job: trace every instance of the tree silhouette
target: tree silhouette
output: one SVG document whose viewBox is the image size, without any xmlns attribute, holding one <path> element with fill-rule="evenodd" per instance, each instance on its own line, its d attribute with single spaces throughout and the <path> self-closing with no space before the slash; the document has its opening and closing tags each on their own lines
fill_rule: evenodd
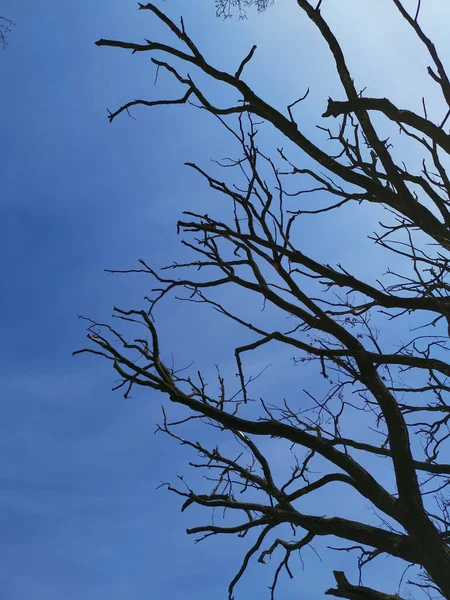
<svg viewBox="0 0 450 600">
<path fill-rule="evenodd" d="M 273 4 L 273 0 L 215 0 L 216 14 L 220 17 L 227 18 L 231 17 L 236 12 L 240 18 L 245 18 L 247 15 L 247 9 L 252 6 L 255 6 L 258 12 L 266 10 L 269 6 Z"/>
<path fill-rule="evenodd" d="M 186 31 L 183 21 L 178 25 L 153 3 L 138 6 L 168 27 L 180 47 L 150 40 L 140 43 L 100 39 L 97 45 L 166 55 L 166 59 L 151 57 L 153 64 L 174 76 L 183 91 L 176 99 L 132 100 L 109 114 L 110 121 L 137 105 L 153 106 L 194 102 L 220 120 L 240 146 L 240 156 L 223 164 L 229 177 L 226 182 L 193 163 L 188 163 L 229 206 L 229 219 L 187 210 L 177 225 L 192 259 L 157 270 L 142 259 L 138 268 L 126 272 L 143 272 L 154 280 L 154 295 L 143 309 L 127 310 L 116 308 L 114 316 L 127 327 L 136 327 L 142 331 L 131 337 L 112 325 L 89 321 L 89 347 L 79 351 L 99 355 L 110 361 L 126 398 L 135 385 L 165 393 L 169 402 L 187 408 L 189 417 L 172 423 L 165 415 L 159 429 L 199 455 L 194 467 L 205 472 L 212 486 L 207 494 L 187 486 L 166 485 L 183 499 L 183 511 L 192 505 L 226 510 L 224 524 L 209 523 L 187 530 L 202 539 L 223 534 L 257 533 L 228 589 L 230 598 L 252 558 L 264 563 L 282 552 L 274 572 L 271 595 L 283 570 L 292 576 L 291 555 L 322 537 L 334 536 L 349 544 L 335 550 L 357 551 L 359 567 L 388 554 L 404 562 L 412 588 L 450 599 L 450 499 L 446 491 L 450 482 L 450 465 L 447 460 L 450 413 L 449 394 L 448 329 L 450 325 L 449 270 L 450 226 L 450 181 L 447 169 L 450 138 L 446 124 L 450 113 L 450 82 L 436 47 L 421 26 L 420 5 L 410 14 L 400 0 L 391 0 L 430 58 L 428 71 L 447 108 L 443 115 L 430 116 L 424 103 L 423 115 L 398 107 L 387 98 L 366 97 L 355 85 L 340 44 L 324 17 L 326 7 L 296 0 L 298 7 L 328 45 L 345 95 L 341 99 L 329 99 L 323 118 L 338 120 L 320 128 L 333 151 L 327 151 L 304 133 L 292 110 L 305 96 L 292 102 L 283 112 L 267 102 L 242 79 L 245 68 L 256 52 L 255 45 L 234 72 L 224 72 L 211 64 Z M 252 335 L 251 342 L 235 346 L 238 389 L 218 372 L 218 393 L 211 392 L 202 374 L 179 371 L 162 361 L 154 310 L 171 293 L 208 306 Z M 384 208 L 385 220 L 374 219 L 373 243 L 401 267 L 385 274 L 369 272 L 362 279 L 342 265 L 315 259 L 298 233 L 304 218 L 320 217 L 334 211 L 337 219 L 343 206 L 356 210 Z M 328 387 L 323 398 L 297 389 L 291 398 L 278 404 L 252 398 L 245 370 L 245 355 L 268 344 L 291 348 L 298 366 L 313 369 Z M 272 307 L 279 318 L 277 327 L 270 326 L 259 312 L 251 322 L 219 301 L 218 292 L 230 284 Z M 241 449 L 239 457 L 186 438 L 179 431 L 191 419 L 229 434 Z M 340 485 L 370 506 L 379 518 L 379 525 L 340 517 L 333 498 Z M 183 67 L 195 67 L 214 81 L 232 88 L 241 98 L 235 105 L 216 106 Z M 292 446 L 291 474 L 281 484 L 270 454 L 261 449 L 264 438 L 284 440 Z M 335 571 L 336 587 L 325 593 L 355 600 L 393 598 L 384 592 L 349 583 L 344 573 Z M 407 167 L 378 127 L 388 124 L 423 158 L 419 172 Z M 286 138 L 286 146 L 271 157 L 258 147 L 258 128 L 263 120 Z M 319 494 L 328 499 L 330 517 L 303 512 L 303 498 Z M 395 472 L 395 484 L 382 485 L 373 469 L 374 461 Z M 216 2 L 216 9 L 223 16 L 250 6 L 253 2 Z M 411 332 L 407 342 L 380 334 L 395 322 Z M 295 540 L 278 536 L 282 524 L 290 524 Z M 306 161 L 291 158 L 301 150 Z M 356 414 L 361 427 L 351 427 Z"/>
<path fill-rule="evenodd" d="M 13 25 L 14 25 L 13 21 L 5 17 L 0 16 L 0 45 L 2 49 L 6 49 L 8 45 L 7 37 L 10 32 Z"/>
</svg>

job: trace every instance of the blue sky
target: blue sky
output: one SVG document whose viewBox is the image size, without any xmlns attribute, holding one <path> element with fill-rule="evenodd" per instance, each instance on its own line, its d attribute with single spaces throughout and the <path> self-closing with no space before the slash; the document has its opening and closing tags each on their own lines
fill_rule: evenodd
<svg viewBox="0 0 450 600">
<path fill-rule="evenodd" d="M 186 106 L 133 111 L 136 121 L 123 116 L 110 125 L 105 112 L 132 98 L 178 94 L 165 74 L 154 88 L 154 70 L 147 57 L 93 46 L 97 38 L 166 39 L 166 32 L 130 0 L 78 0 L 27 2 L 4 0 L 1 11 L 16 22 L 7 51 L 0 54 L 0 101 L 0 206 L 3 250 L 0 301 L 2 306 L 0 460 L 0 596 L 6 600 L 66 600 L 173 599 L 226 598 L 226 585 L 239 566 L 244 549 L 242 540 L 214 540 L 196 546 L 183 530 L 209 518 L 196 510 L 180 515 L 178 499 L 155 486 L 186 471 L 186 454 L 168 438 L 153 435 L 164 399 L 155 394 L 138 394 L 130 401 L 110 392 L 113 377 L 108 364 L 85 357 L 72 358 L 71 352 L 84 344 L 84 327 L 77 314 L 106 320 L 114 304 L 137 307 L 149 289 L 144 278 L 106 275 L 103 268 L 132 268 L 139 256 L 158 266 L 183 256 L 174 226 L 181 210 L 209 208 L 213 200 L 200 179 L 182 165 L 188 159 L 208 167 L 210 158 L 221 158 L 233 148 L 229 138 L 213 119 Z M 249 82 L 266 98 L 283 108 L 311 86 L 311 98 L 297 109 L 303 130 L 312 134 L 328 97 L 339 89 L 323 43 L 290 2 L 278 1 L 272 10 L 244 21 L 216 21 L 212 0 L 168 0 L 160 5 L 174 17 L 184 14 L 186 26 L 200 47 L 221 67 L 233 69 L 255 42 L 259 49 L 247 73 Z M 388 95 L 405 107 L 416 109 L 417 89 L 424 90 L 432 107 L 440 107 L 432 87 L 416 75 L 427 67 L 405 29 L 399 33 L 389 0 L 379 1 L 379 8 L 367 18 L 370 2 L 353 3 L 348 13 L 330 2 L 327 10 L 340 35 L 359 83 L 374 95 Z M 197 308 L 171 302 L 157 315 L 167 357 L 173 351 L 181 365 L 194 360 L 211 377 L 217 362 L 232 374 L 231 355 L 238 331 Z M 332 584 L 332 569 L 348 565 L 348 557 L 340 555 L 322 565 L 312 553 L 305 552 L 306 568 L 291 584 L 282 579 L 279 598 L 314 598 Z M 340 224 L 340 237 L 331 238 L 335 223 L 325 218 L 320 224 L 322 236 L 307 236 L 305 241 L 323 257 L 330 252 L 348 260 L 365 230 L 358 214 L 351 210 Z M 250 368 L 272 364 L 260 384 L 268 394 L 293 394 L 301 374 L 289 362 L 290 354 L 277 350 L 276 355 L 260 353 Z M 237 591 L 240 598 L 265 594 L 272 570 L 253 565 Z M 449 10 L 442 1 L 427 21 L 439 40 L 446 36 L 438 23 L 448 23 Z M 367 247 L 353 267 L 362 270 L 383 260 Z M 272 132 L 263 130 L 264 140 L 274 147 L 279 140 Z M 386 570 L 386 586 L 396 580 L 394 567 Z M 349 508 L 345 497 L 335 496 L 343 511 Z M 386 57 L 388 68 L 379 68 Z"/>
</svg>

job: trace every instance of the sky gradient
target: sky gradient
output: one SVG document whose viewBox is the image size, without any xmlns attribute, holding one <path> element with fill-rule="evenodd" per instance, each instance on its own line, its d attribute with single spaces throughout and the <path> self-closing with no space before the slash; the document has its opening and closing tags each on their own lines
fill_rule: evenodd
<svg viewBox="0 0 450 600">
<path fill-rule="evenodd" d="M 1 92 L 0 97 L 0 210 L 2 234 L 2 329 L 0 391 L 2 415 L 0 422 L 0 598 L 7 600 L 140 600 L 145 598 L 195 600 L 226 598 L 226 586 L 240 565 L 247 543 L 240 539 L 214 540 L 197 545 L 183 530 L 208 520 L 208 514 L 195 510 L 181 514 L 179 498 L 155 487 L 187 471 L 187 453 L 166 437 L 154 434 L 164 399 L 156 394 L 140 394 L 128 401 L 110 391 L 114 377 L 108 363 L 85 356 L 72 358 L 72 351 L 84 345 L 85 327 L 78 314 L 107 320 L 114 305 L 140 307 L 149 285 L 142 277 L 107 275 L 104 268 L 133 268 L 140 256 L 158 267 L 183 256 L 174 224 L 183 209 L 210 210 L 214 199 L 200 178 L 182 164 L 190 159 L 206 167 L 236 149 L 217 121 L 188 106 L 132 110 L 136 121 L 123 115 L 110 125 L 105 112 L 135 97 L 156 98 L 180 93 L 166 74 L 161 74 L 156 89 L 149 57 L 93 45 L 101 37 L 140 41 L 145 37 L 170 39 L 158 23 L 129 0 L 78 0 L 27 2 L 5 0 L 0 11 L 15 22 L 7 52 L 0 53 Z M 246 73 L 247 81 L 265 98 L 282 108 L 311 88 L 309 100 L 298 108 L 297 115 L 303 131 L 313 136 L 328 95 L 341 94 L 325 45 L 302 17 L 292 1 L 279 0 L 271 10 L 243 21 L 215 19 L 213 0 L 169 1 L 160 4 L 173 17 L 184 15 L 186 27 L 201 49 L 221 68 L 234 70 L 254 42 L 259 48 Z M 425 94 L 431 110 L 440 104 L 425 76 L 427 62 L 387 0 L 364 2 L 324 3 L 324 12 L 344 43 L 357 83 L 375 96 L 388 96 L 404 108 L 420 109 L 420 96 Z M 202 309 L 170 301 L 156 315 L 167 358 L 173 350 L 180 364 L 194 363 L 212 378 L 217 363 L 233 374 L 232 352 L 239 332 Z M 331 254 L 348 261 L 365 230 L 357 211 L 348 211 L 338 227 L 328 216 L 305 242 L 322 259 Z M 342 554 L 323 564 L 308 548 L 304 553 L 305 567 L 292 582 L 281 580 L 278 598 L 316 598 L 333 583 L 331 569 L 347 567 L 350 558 Z M 301 377 L 302 387 L 315 384 L 289 361 L 291 353 L 278 349 L 276 354 L 260 352 L 248 366 L 255 371 L 272 364 L 258 384 L 269 395 L 292 396 Z M 237 598 L 267 597 L 272 568 L 252 565 L 235 594 Z M 439 43 L 444 41 L 450 16 L 449 3 L 438 1 L 425 22 Z M 368 262 L 378 269 L 378 255 L 360 252 L 353 268 L 365 272 Z M 387 560 L 383 587 L 395 585 L 397 569 Z M 264 129 L 261 135 L 270 153 L 280 141 L 272 131 Z M 338 492 L 335 503 L 342 512 L 356 510 Z M 247 303 L 241 309 L 251 312 L 262 309 Z M 368 567 L 367 585 L 378 575 Z M 239 301 L 229 292 L 230 303 Z"/>
</svg>

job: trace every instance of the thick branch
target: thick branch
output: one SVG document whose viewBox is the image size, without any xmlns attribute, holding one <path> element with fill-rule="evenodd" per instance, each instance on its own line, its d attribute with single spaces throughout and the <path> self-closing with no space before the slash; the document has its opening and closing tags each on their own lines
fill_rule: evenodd
<svg viewBox="0 0 450 600">
<path fill-rule="evenodd" d="M 335 101 L 330 98 L 328 101 L 327 111 L 321 116 L 326 117 L 332 116 L 335 117 L 352 113 L 362 109 L 366 111 L 377 111 L 381 112 L 391 120 L 395 122 L 410 126 L 426 135 L 444 149 L 448 153 L 450 153 L 450 136 L 440 127 L 411 111 L 403 109 L 399 109 L 389 100 L 385 98 L 373 98 L 360 97 L 347 101 Z"/>
<path fill-rule="evenodd" d="M 383 593 L 368 587 L 358 585 L 358 587 L 349 583 L 344 573 L 339 571 L 334 571 L 334 575 L 337 583 L 337 588 L 331 588 L 324 592 L 328 595 L 332 595 L 337 597 L 346 598 L 349 600 L 403 600 L 396 594 L 389 594 Z"/>
</svg>

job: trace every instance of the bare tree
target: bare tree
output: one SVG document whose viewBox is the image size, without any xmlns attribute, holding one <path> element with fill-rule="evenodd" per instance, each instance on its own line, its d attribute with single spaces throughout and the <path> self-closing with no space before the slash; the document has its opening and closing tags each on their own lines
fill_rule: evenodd
<svg viewBox="0 0 450 600">
<path fill-rule="evenodd" d="M 12 20 L 2 16 L 0 16 L 0 45 L 2 49 L 6 49 L 8 45 L 7 37 L 10 32 L 12 27 L 14 24 Z"/>
<path fill-rule="evenodd" d="M 166 55 L 167 60 L 151 57 L 155 66 L 170 73 L 184 90 L 176 99 L 132 100 L 109 114 L 110 122 L 133 106 L 194 103 L 220 120 L 240 146 L 240 156 L 221 164 L 237 177 L 228 183 L 193 163 L 188 163 L 230 206 L 229 220 L 187 210 L 177 225 L 192 259 L 157 270 L 142 259 L 138 270 L 154 280 L 154 294 L 143 309 L 129 310 L 115 308 L 115 316 L 128 331 L 89 320 L 89 348 L 80 350 L 110 359 L 126 398 L 135 385 L 165 393 L 169 403 L 186 407 L 190 416 L 172 424 L 165 414 L 159 429 L 199 454 L 196 466 L 212 483 L 208 493 L 166 484 L 183 499 L 183 510 L 194 504 L 213 511 L 217 506 L 234 515 L 233 524 L 204 524 L 188 530 L 202 539 L 217 535 L 257 533 L 229 587 L 229 598 L 253 557 L 263 563 L 280 553 L 271 588 L 272 597 L 281 571 L 291 576 L 290 556 L 319 538 L 333 536 L 349 544 L 336 550 L 357 551 L 359 567 L 388 554 L 404 562 L 412 588 L 450 599 L 450 499 L 446 491 L 450 481 L 450 464 L 445 461 L 450 433 L 448 330 L 450 326 L 449 263 L 450 235 L 450 181 L 446 168 L 450 146 L 446 125 L 450 112 L 450 82 L 435 45 L 420 25 L 420 3 L 411 15 L 400 0 L 391 0 L 430 58 L 428 71 L 447 107 L 445 114 L 432 118 L 424 107 L 423 116 L 396 106 L 386 98 L 366 97 L 356 88 L 339 42 L 324 18 L 325 8 L 300 0 L 295 3 L 330 48 L 345 96 L 341 99 L 329 99 L 323 118 L 336 117 L 338 125 L 320 128 L 335 151 L 327 152 L 304 134 L 292 111 L 299 98 L 282 111 L 267 103 L 242 78 L 245 67 L 255 54 L 254 46 L 234 72 L 223 72 L 208 61 L 181 24 L 177 24 L 151 2 L 138 8 L 150 13 L 170 30 L 182 48 L 150 40 L 140 43 L 101 39 L 97 45 Z M 172 291 L 190 301 L 207 305 L 243 328 L 253 341 L 235 347 L 238 390 L 218 373 L 219 393 L 211 393 L 203 376 L 177 370 L 163 361 L 153 313 Z M 359 210 L 383 207 L 387 216 L 370 239 L 392 257 L 401 268 L 360 278 L 340 264 L 323 263 L 309 253 L 297 232 L 304 216 L 339 210 L 344 204 Z M 309 410 L 295 398 L 277 404 L 266 398 L 252 399 L 243 356 L 267 344 L 291 347 L 299 366 L 309 365 L 328 386 L 323 398 L 304 391 Z M 341 517 L 330 499 L 328 517 L 302 512 L 300 501 L 310 495 L 332 493 L 338 483 L 377 512 L 379 525 Z M 250 321 L 226 307 L 217 293 L 230 283 L 279 311 L 279 327 L 269 328 L 261 314 Z M 244 450 L 237 458 L 182 436 L 179 427 L 191 419 L 229 433 Z M 375 112 L 423 157 L 421 171 L 409 170 L 374 124 Z M 184 65 L 234 89 L 240 99 L 235 105 L 215 106 L 191 76 L 184 73 Z M 282 485 L 263 443 L 265 438 L 282 439 L 292 445 L 293 469 Z M 336 586 L 325 593 L 355 600 L 393 598 L 384 592 L 349 583 L 344 573 L 335 572 Z M 258 128 L 263 120 L 286 137 L 286 150 L 279 148 L 274 159 L 258 148 Z M 421 326 L 406 342 L 379 334 L 394 321 L 409 331 L 411 319 Z M 395 473 L 395 484 L 382 485 L 372 466 L 377 460 Z M 349 426 L 354 413 L 365 419 L 364 437 Z M 299 538 L 291 540 L 276 536 L 282 524 L 288 524 Z M 304 167 L 290 156 L 300 150 L 316 168 Z M 131 339 L 127 327 L 142 329 Z"/>
<path fill-rule="evenodd" d="M 273 0 L 215 0 L 216 13 L 218 17 L 228 18 L 232 16 L 235 11 L 241 19 L 247 17 L 247 9 L 251 6 L 255 6 L 258 12 L 266 10 L 269 6 L 273 4 Z"/>
</svg>

